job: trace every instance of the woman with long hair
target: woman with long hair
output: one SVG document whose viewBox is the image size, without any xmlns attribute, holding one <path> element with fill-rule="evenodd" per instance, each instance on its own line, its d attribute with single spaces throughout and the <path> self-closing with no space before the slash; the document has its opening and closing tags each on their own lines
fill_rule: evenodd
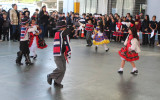
<svg viewBox="0 0 160 100">
<path fill-rule="evenodd" d="M 47 28 L 48 24 L 49 15 L 48 12 L 46 10 L 46 6 L 43 6 L 39 14 L 39 21 L 40 27 L 42 30 L 42 34 L 40 34 L 40 38 L 43 39 L 44 39 L 45 35 L 47 35 L 48 31 L 48 26 Z"/>
</svg>

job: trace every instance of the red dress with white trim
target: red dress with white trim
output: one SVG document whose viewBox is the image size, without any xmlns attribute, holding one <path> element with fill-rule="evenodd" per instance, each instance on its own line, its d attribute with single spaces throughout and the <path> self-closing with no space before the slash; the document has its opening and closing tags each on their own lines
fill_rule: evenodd
<svg viewBox="0 0 160 100">
<path fill-rule="evenodd" d="M 118 52 L 122 59 L 123 59 L 130 62 L 134 61 L 139 60 L 138 52 L 137 54 L 136 51 L 132 50 L 131 52 L 129 49 L 130 48 L 132 44 L 131 43 L 132 38 L 133 40 L 133 35 L 129 35 L 128 39 L 127 44 L 124 48 L 123 46 L 119 52 Z"/>
</svg>

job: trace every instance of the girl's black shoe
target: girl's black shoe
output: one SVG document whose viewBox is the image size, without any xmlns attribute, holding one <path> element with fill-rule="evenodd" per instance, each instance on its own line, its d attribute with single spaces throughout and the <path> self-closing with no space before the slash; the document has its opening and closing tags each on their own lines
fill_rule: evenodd
<svg viewBox="0 0 160 100">
<path fill-rule="evenodd" d="M 131 74 L 138 74 L 138 70 L 134 70 L 136 71 L 131 72 Z"/>
<path fill-rule="evenodd" d="M 119 74 L 123 74 L 123 71 L 118 71 Z"/>
</svg>

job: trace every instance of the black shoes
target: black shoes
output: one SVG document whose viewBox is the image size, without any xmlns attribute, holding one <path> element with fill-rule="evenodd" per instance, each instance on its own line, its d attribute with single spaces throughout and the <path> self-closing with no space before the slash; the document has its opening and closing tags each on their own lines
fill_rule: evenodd
<svg viewBox="0 0 160 100">
<path fill-rule="evenodd" d="M 19 66 L 23 65 L 23 63 L 19 62 L 17 62 L 15 63 Z"/>
<path fill-rule="evenodd" d="M 109 47 L 106 51 L 107 53 L 109 51 Z"/>
<path fill-rule="evenodd" d="M 48 73 L 47 77 L 47 81 L 49 85 L 52 85 L 52 79 Z M 61 88 L 63 88 L 63 85 L 58 83 L 54 81 L 54 86 Z"/>
<path fill-rule="evenodd" d="M 59 84 L 54 81 L 54 86 L 61 88 L 63 88 L 63 85 L 61 84 Z"/>
<path fill-rule="evenodd" d="M 52 78 L 50 78 L 50 75 L 47 75 L 47 81 L 50 86 L 52 83 Z"/>
<path fill-rule="evenodd" d="M 138 74 L 138 70 L 134 70 L 136 71 L 131 72 L 131 74 Z"/>
<path fill-rule="evenodd" d="M 38 58 L 37 57 L 37 55 L 32 58 L 34 59 Z"/>
<path fill-rule="evenodd" d="M 123 71 L 118 71 L 119 74 L 123 74 Z"/>
<path fill-rule="evenodd" d="M 131 74 L 136 75 L 134 74 L 138 74 L 138 70 L 134 70 L 136 71 L 131 72 Z M 123 74 L 123 71 L 118 71 L 119 74 Z"/>
<path fill-rule="evenodd" d="M 89 47 L 93 46 L 88 44 L 85 46 Z"/>
</svg>

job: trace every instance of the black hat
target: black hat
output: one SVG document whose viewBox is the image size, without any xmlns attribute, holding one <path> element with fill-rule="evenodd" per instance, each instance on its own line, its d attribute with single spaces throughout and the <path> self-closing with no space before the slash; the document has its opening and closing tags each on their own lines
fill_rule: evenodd
<svg viewBox="0 0 160 100">
<path fill-rule="evenodd" d="M 59 21 L 56 26 L 56 28 L 62 28 L 66 27 L 66 25 L 65 21 Z"/>
<path fill-rule="evenodd" d="M 21 24 L 24 25 L 27 23 L 31 22 L 30 21 L 28 18 L 24 17 L 22 20 Z"/>
</svg>

